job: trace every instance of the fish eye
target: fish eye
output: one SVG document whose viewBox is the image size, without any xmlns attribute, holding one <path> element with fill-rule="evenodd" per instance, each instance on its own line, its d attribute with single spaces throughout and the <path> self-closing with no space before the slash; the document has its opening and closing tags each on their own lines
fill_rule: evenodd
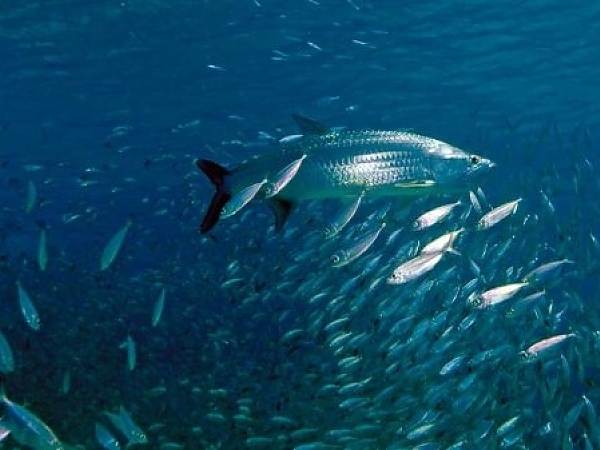
<svg viewBox="0 0 600 450">
<path fill-rule="evenodd" d="M 480 308 L 483 302 L 483 300 L 479 294 L 474 292 L 468 298 L 468 305 L 473 308 Z"/>
<path fill-rule="evenodd" d="M 526 351 L 522 351 L 519 353 L 520 359 L 523 363 L 524 362 L 528 360 L 529 360 L 530 356 Z"/>
<path fill-rule="evenodd" d="M 470 157 L 470 161 L 472 164 L 476 164 L 480 163 L 481 158 L 479 156 L 475 155 L 471 155 Z"/>
<path fill-rule="evenodd" d="M 264 195 L 267 197 L 271 197 L 275 190 L 273 183 L 266 183 L 264 189 Z"/>
<path fill-rule="evenodd" d="M 337 254 L 335 254 L 331 257 L 331 261 L 333 265 L 337 264 L 341 261 L 341 257 Z"/>
</svg>

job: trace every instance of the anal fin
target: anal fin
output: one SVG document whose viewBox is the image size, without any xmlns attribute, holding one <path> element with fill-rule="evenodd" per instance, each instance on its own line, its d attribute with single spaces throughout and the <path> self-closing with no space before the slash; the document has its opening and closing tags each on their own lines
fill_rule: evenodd
<svg viewBox="0 0 600 450">
<path fill-rule="evenodd" d="M 290 201 L 274 197 L 272 197 L 266 201 L 272 212 L 275 218 L 275 228 L 276 232 L 280 232 L 285 224 L 293 208 L 294 204 Z"/>
</svg>

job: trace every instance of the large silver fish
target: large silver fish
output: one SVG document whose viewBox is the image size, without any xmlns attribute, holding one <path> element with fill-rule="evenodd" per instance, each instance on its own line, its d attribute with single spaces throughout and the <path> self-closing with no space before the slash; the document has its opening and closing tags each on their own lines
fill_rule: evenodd
<svg viewBox="0 0 600 450">
<path fill-rule="evenodd" d="M 327 199 L 356 198 L 363 195 L 367 198 L 382 197 L 415 197 L 436 193 L 446 193 L 463 189 L 472 177 L 494 166 L 493 162 L 478 155 L 469 154 L 460 149 L 438 140 L 406 131 L 346 130 L 334 131 L 315 121 L 298 115 L 292 115 L 303 134 L 300 138 L 287 141 L 277 150 L 246 160 L 234 169 L 229 170 L 210 160 L 200 159 L 196 161 L 197 167 L 204 172 L 215 186 L 216 191 L 200 227 L 201 233 L 206 233 L 216 225 L 226 204 L 231 201 L 235 206 L 229 208 L 236 211 L 255 198 L 264 199 L 274 212 L 277 230 L 283 226 L 293 206 L 297 201 L 309 199 Z M 259 189 L 247 189 L 254 185 Z"/>
</svg>

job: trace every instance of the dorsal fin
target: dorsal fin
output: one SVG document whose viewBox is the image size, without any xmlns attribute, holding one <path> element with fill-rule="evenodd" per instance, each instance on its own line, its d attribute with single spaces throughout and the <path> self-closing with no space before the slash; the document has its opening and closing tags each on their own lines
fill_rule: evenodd
<svg viewBox="0 0 600 450">
<path fill-rule="evenodd" d="M 292 118 L 296 123 L 303 135 L 324 135 L 330 133 L 331 131 L 328 127 L 321 123 L 315 120 L 296 114 L 292 114 Z"/>
</svg>

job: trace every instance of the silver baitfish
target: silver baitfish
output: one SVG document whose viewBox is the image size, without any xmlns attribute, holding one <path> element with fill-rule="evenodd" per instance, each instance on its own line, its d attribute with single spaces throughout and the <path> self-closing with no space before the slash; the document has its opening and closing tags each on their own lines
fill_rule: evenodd
<svg viewBox="0 0 600 450">
<path fill-rule="evenodd" d="M 105 413 L 114 427 L 127 439 L 127 446 L 138 444 L 147 444 L 148 439 L 145 433 L 133 420 L 129 412 L 122 406 L 120 406 L 119 415 L 108 412 Z"/>
<path fill-rule="evenodd" d="M 106 244 L 102 253 L 100 261 L 100 269 L 101 271 L 105 270 L 112 265 L 120 250 L 122 246 L 128 231 L 132 224 L 131 220 L 128 220 L 124 226 L 118 231 L 115 234 Z"/>
<path fill-rule="evenodd" d="M 573 332 L 566 334 L 562 334 L 549 337 L 538 342 L 528 347 L 527 349 L 520 352 L 521 361 L 527 363 L 536 361 L 553 354 L 555 349 L 562 343 L 576 336 Z"/>
<path fill-rule="evenodd" d="M 119 450 L 121 447 L 118 441 L 114 435 L 100 423 L 96 423 L 95 428 L 95 434 L 97 442 L 99 443 L 101 447 L 107 450 Z"/>
<path fill-rule="evenodd" d="M 528 283 L 512 283 L 490 289 L 481 293 L 475 292 L 470 295 L 467 300 L 468 306 L 480 310 L 492 307 L 508 300 L 515 296 L 520 291 L 525 287 L 528 286 Z"/>
<path fill-rule="evenodd" d="M 441 260 L 445 252 L 445 250 L 434 252 L 430 252 L 421 254 L 416 257 L 405 262 L 396 268 L 392 274 L 388 277 L 387 282 L 388 284 L 395 285 L 403 284 L 416 279 L 424 275 L 434 269 Z"/>
<path fill-rule="evenodd" d="M 0 419 L 0 430 L 4 430 L 2 434 L 6 437 L 10 434 L 19 444 L 38 450 L 64 450 L 65 446 L 60 441 L 54 433 L 44 422 L 31 412 L 23 407 L 9 400 L 6 396 L 3 391 L 0 391 L 0 404 L 4 413 Z"/>
<path fill-rule="evenodd" d="M 423 230 L 443 221 L 454 211 L 454 209 L 461 205 L 461 201 L 460 200 L 453 203 L 442 205 L 430 210 L 426 212 L 421 215 L 414 221 L 412 226 L 413 230 L 418 231 Z"/>
<path fill-rule="evenodd" d="M 478 222 L 477 227 L 478 230 L 486 230 L 496 225 L 503 220 L 511 215 L 516 213 L 519 203 L 523 200 L 520 198 L 503 204 L 493 209 L 482 216 Z"/>
<path fill-rule="evenodd" d="M 332 267 L 341 267 L 346 265 L 358 258 L 370 248 L 376 240 L 386 225 L 383 223 L 375 230 L 370 232 L 359 238 L 353 246 L 337 252 L 331 257 Z"/>
<path fill-rule="evenodd" d="M 205 173 L 217 190 L 200 225 L 200 232 L 206 233 L 215 226 L 228 202 L 249 187 L 266 180 L 265 184 L 253 198 L 262 199 L 271 207 L 276 219 L 276 229 L 281 229 L 294 205 L 300 200 L 319 199 L 355 199 L 364 193 L 366 198 L 383 197 L 403 197 L 408 199 L 435 193 L 448 193 L 465 190 L 465 184 L 475 176 L 494 166 L 493 162 L 480 156 L 468 153 L 447 143 L 411 132 L 366 130 L 361 131 L 333 130 L 313 120 L 297 115 L 292 115 L 303 135 L 274 151 L 248 159 L 235 168 L 230 170 L 210 160 L 198 159 L 195 165 Z M 277 189 L 266 189 L 277 185 Z"/>
<path fill-rule="evenodd" d="M 29 295 L 22 285 L 20 281 L 17 281 L 18 298 L 20 306 L 23 316 L 30 327 L 31 328 L 36 331 L 40 329 L 41 323 L 37 310 L 34 304 Z"/>
</svg>

